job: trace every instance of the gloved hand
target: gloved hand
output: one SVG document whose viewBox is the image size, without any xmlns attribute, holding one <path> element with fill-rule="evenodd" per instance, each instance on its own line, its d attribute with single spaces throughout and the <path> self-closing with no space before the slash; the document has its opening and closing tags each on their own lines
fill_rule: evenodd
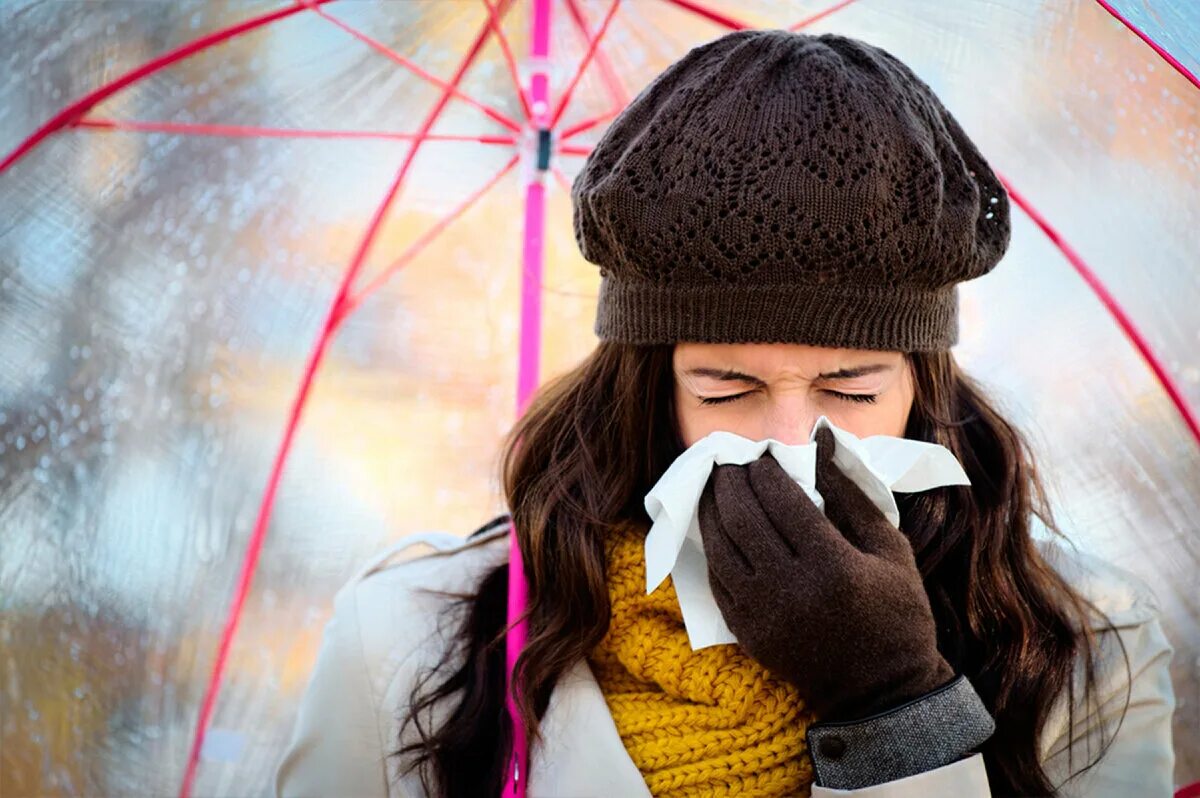
<svg viewBox="0 0 1200 798">
<path fill-rule="evenodd" d="M 937 649 L 935 623 L 909 541 L 832 461 L 836 442 L 830 429 L 818 431 L 817 489 L 827 503 L 824 514 L 769 453 L 746 465 L 716 465 L 699 504 L 699 521 L 713 593 L 727 625 L 750 656 L 795 686 L 821 721 L 852 721 L 898 706 L 947 684 L 956 674 Z"/>
</svg>

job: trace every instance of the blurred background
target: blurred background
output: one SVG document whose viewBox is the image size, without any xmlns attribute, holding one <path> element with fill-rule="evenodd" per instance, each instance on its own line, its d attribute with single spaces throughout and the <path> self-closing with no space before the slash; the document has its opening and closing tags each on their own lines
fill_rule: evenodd
<svg viewBox="0 0 1200 798">
<path fill-rule="evenodd" d="M 175 794 L 250 530 L 304 367 L 342 275 L 413 141 L 384 135 L 415 132 L 442 91 L 354 33 L 359 32 L 446 81 L 489 20 L 483 1 L 352 2 L 299 11 L 211 47 L 127 86 L 0 172 L 0 796 L 154 796 Z M 423 144 L 355 284 L 363 288 L 516 157 L 520 160 L 412 260 L 366 297 L 333 338 L 301 421 L 210 730 L 194 795 L 263 795 L 286 739 L 336 590 L 366 559 L 407 533 L 434 528 L 464 535 L 503 509 L 495 469 L 498 440 L 514 420 L 524 184 L 532 169 L 527 129 L 517 134 L 463 99 L 452 99 Z M 1200 408 L 1200 91 L 1093 0 L 860 0 L 851 3 L 706 0 L 700 5 L 757 27 L 785 27 L 838 5 L 804 30 L 844 33 L 889 49 L 931 85 L 998 169 L 1076 248 L 1138 324 L 1193 408 Z M 1100 302 L 1043 233 L 1014 206 L 1013 245 L 995 272 L 961 287 L 962 333 L 956 353 L 1032 439 L 1063 525 L 1076 544 L 1138 573 L 1157 591 L 1175 650 L 1177 783 L 1200 779 L 1200 449 L 1167 394 Z M 233 0 L 0 0 L 0 158 L 71 102 L 179 45 L 290 4 Z M 620 5 L 556 130 L 605 116 L 691 47 L 725 33 L 724 27 L 664 0 L 627 0 Z M 553 155 L 547 193 L 542 379 L 568 369 L 590 350 L 598 274 L 574 246 L 567 187 L 604 125 L 592 125 Z M 1200 6 L 1191 0 L 1127 0 L 1113 4 L 1191 71 L 1200 71 Z M 551 46 L 551 97 L 561 96 L 611 5 L 609 0 L 556 1 Z M 458 88 L 511 119 L 525 119 L 501 48 L 490 36 Z M 501 26 L 526 79 L 531 7 L 518 0 Z M 245 127 L 340 132 L 330 136 L 242 135 Z M 177 124 L 173 131 L 116 126 L 104 120 Z M 514 138 L 515 144 L 456 140 L 453 136 Z M 185 125 L 235 125 L 220 136 Z"/>
</svg>

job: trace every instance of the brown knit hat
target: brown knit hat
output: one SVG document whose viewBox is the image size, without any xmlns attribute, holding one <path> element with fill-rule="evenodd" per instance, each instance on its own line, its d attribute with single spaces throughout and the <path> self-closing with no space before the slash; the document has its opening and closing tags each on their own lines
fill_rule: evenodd
<svg viewBox="0 0 1200 798">
<path fill-rule="evenodd" d="M 1009 196 L 981 154 L 927 85 L 890 53 L 859 40 L 834 34 L 810 35 L 773 29 L 736 31 L 693 49 L 653 80 L 611 124 L 573 183 L 574 233 L 584 258 L 601 267 L 601 289 L 594 331 L 603 339 L 635 343 L 712 342 L 791 342 L 834 347 L 919 351 L 946 349 L 958 341 L 956 284 L 990 272 L 1009 246 Z"/>
</svg>

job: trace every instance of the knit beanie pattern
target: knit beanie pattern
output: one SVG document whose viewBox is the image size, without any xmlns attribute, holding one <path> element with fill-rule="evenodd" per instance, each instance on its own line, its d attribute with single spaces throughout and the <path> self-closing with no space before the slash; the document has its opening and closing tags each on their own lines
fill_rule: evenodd
<svg viewBox="0 0 1200 798">
<path fill-rule="evenodd" d="M 957 283 L 987 274 L 1004 255 L 1010 240 L 1009 198 L 1002 184 L 955 119 L 913 70 L 882 49 L 846 36 L 770 30 L 736 31 L 696 47 L 654 79 L 609 126 L 571 186 L 574 234 L 583 257 L 600 267 L 601 287 L 594 330 L 601 339 L 646 344 L 680 342 L 787 342 L 834 347 L 910 351 L 946 350 L 958 341 Z"/>
</svg>

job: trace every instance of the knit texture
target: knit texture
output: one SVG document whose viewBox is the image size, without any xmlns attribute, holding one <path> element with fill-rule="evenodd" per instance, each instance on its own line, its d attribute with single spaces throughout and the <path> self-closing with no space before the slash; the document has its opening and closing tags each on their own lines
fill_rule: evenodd
<svg viewBox="0 0 1200 798">
<path fill-rule="evenodd" d="M 655 78 L 609 126 L 572 184 L 574 235 L 584 258 L 600 266 L 601 288 L 594 330 L 601 339 L 633 343 L 716 342 L 791 342 L 822 346 L 910 351 L 942 350 L 958 342 L 956 283 L 984 275 L 1000 260 L 1011 240 L 1008 193 L 971 140 L 926 84 L 889 52 L 859 40 L 830 33 L 816 35 L 773 29 L 736 31 L 696 47 Z"/>
<path fill-rule="evenodd" d="M 605 541 L 612 616 L 607 634 L 588 658 L 626 749 L 654 796 L 808 796 L 814 773 L 804 738 L 812 719 L 793 686 L 774 677 L 735 645 L 718 645 L 692 652 L 673 585 L 670 579 L 648 596 L 645 592 L 644 526 L 628 525 L 614 529 Z"/>
</svg>

